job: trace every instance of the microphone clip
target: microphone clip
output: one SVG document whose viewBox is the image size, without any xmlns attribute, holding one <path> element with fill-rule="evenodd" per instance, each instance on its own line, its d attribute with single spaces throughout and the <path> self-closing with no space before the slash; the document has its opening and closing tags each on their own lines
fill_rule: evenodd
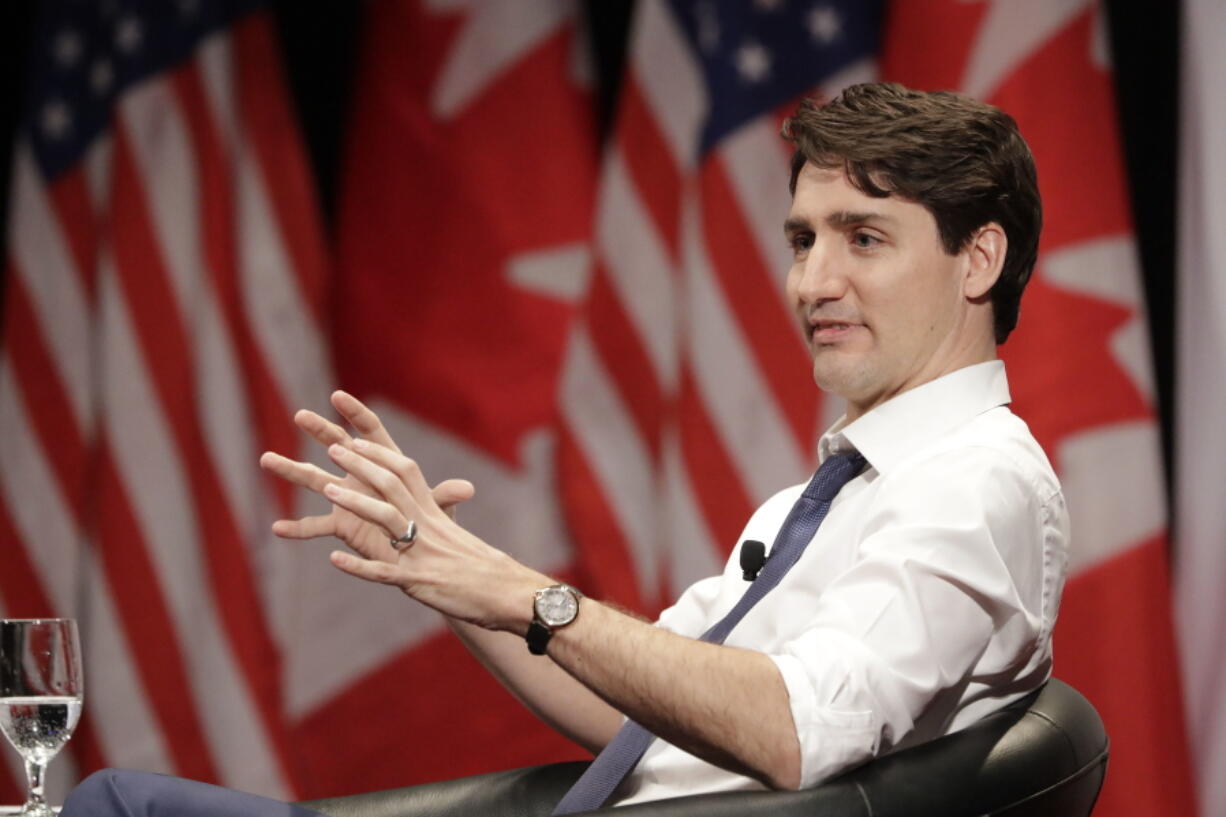
<svg viewBox="0 0 1226 817">
<path fill-rule="evenodd" d="M 747 540 L 742 543 L 740 554 L 740 564 L 743 574 L 743 579 L 747 581 L 753 581 L 761 570 L 766 560 L 764 543 L 756 540 Z"/>
</svg>

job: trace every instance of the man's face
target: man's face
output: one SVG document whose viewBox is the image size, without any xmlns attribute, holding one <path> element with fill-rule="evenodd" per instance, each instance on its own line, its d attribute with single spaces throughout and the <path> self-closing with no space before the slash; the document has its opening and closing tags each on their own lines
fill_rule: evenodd
<svg viewBox="0 0 1226 817">
<path fill-rule="evenodd" d="M 850 420 L 897 394 L 983 358 L 984 350 L 981 321 L 973 320 L 965 293 L 970 251 L 951 256 L 943 249 L 934 217 L 922 205 L 895 197 L 873 198 L 852 186 L 841 169 L 826 170 L 807 163 L 800 172 L 785 229 L 794 256 L 787 280 L 787 295 L 800 321 L 813 358 L 813 373 L 819 387 L 848 399 Z"/>
</svg>

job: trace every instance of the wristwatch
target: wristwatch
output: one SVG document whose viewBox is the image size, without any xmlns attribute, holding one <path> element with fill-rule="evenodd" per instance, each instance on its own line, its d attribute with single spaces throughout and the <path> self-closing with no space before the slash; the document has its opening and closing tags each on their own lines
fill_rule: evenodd
<svg viewBox="0 0 1226 817">
<path fill-rule="evenodd" d="M 574 621 L 578 614 L 579 600 L 583 595 L 574 588 L 564 584 L 556 584 L 536 591 L 534 598 L 534 620 L 530 623 L 526 636 L 529 651 L 535 655 L 543 655 L 555 629 L 565 626 Z"/>
</svg>

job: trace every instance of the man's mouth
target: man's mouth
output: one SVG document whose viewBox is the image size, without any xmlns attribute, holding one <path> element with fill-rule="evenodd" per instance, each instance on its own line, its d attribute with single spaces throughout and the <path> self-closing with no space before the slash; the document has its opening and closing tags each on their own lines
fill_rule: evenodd
<svg viewBox="0 0 1226 817">
<path fill-rule="evenodd" d="M 811 323 L 810 338 L 815 344 L 823 344 L 836 343 L 844 339 L 861 326 L 861 324 L 835 320 L 818 320 Z"/>
</svg>

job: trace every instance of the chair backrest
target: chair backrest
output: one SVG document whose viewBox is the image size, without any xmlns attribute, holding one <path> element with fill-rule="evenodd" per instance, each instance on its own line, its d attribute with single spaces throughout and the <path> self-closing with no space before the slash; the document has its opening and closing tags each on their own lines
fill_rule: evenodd
<svg viewBox="0 0 1226 817">
<path fill-rule="evenodd" d="M 830 784 L 857 787 L 873 817 L 984 815 L 995 817 L 1085 817 L 1090 814 L 1104 780 L 1108 755 L 1108 740 L 1103 723 L 1092 705 L 1072 687 L 1053 678 L 1026 705 L 1004 709 L 957 733 L 879 759 Z"/>
</svg>

